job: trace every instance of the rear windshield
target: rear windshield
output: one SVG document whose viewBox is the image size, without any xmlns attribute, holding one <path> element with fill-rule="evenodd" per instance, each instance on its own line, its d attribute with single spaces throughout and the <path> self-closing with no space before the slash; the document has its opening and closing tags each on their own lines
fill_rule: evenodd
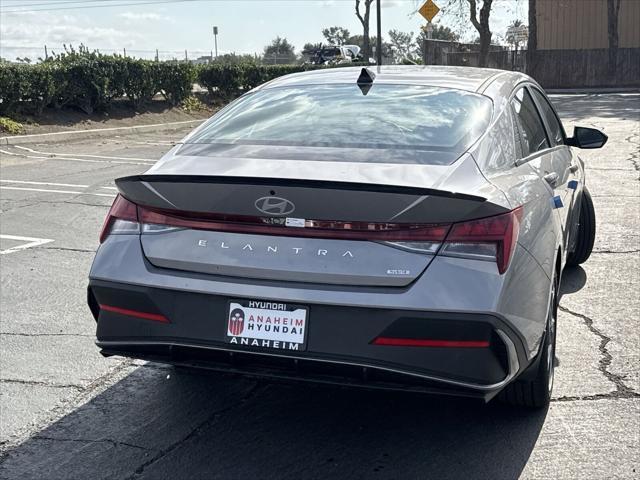
<svg viewBox="0 0 640 480">
<path fill-rule="evenodd" d="M 189 139 L 187 143 L 206 143 L 277 146 L 420 150 L 462 153 L 484 132 L 490 122 L 492 103 L 487 97 L 463 91 L 425 86 L 375 84 L 365 92 L 356 84 L 333 84 L 269 88 L 246 95 L 213 117 L 202 129 Z"/>
</svg>

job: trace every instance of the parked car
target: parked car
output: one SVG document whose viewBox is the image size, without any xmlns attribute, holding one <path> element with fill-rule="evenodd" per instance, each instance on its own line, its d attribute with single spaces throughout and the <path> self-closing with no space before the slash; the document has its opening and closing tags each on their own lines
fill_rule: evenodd
<svg viewBox="0 0 640 480">
<path fill-rule="evenodd" d="M 586 261 L 594 243 L 595 215 L 577 148 L 600 148 L 608 138 L 596 129 L 577 127 L 568 138 L 550 100 L 535 81 L 524 74 L 477 68 L 396 66 L 377 69 L 344 68 L 291 74 L 266 83 L 237 99 L 183 139 L 145 174 L 116 179 L 118 195 L 106 219 L 90 274 L 88 304 L 97 322 L 97 344 L 102 353 L 252 375 L 458 395 L 489 400 L 497 396 L 513 404 L 540 408 L 549 403 L 553 382 L 558 295 L 563 269 Z"/>
<path fill-rule="evenodd" d="M 353 63 L 355 56 L 352 49 L 345 46 L 339 46 L 335 45 L 333 46 L 324 46 L 312 52 L 310 63 L 317 65 L 335 65 L 349 63 Z"/>
</svg>

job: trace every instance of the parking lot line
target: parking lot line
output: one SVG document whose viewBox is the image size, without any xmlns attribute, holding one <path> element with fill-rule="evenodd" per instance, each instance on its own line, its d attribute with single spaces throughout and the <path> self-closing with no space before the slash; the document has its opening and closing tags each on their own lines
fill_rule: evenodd
<svg viewBox="0 0 640 480">
<path fill-rule="evenodd" d="M 15 145 L 14 148 L 22 150 L 27 151 L 31 153 L 42 155 L 52 156 L 69 157 L 82 157 L 103 159 L 116 160 L 124 160 L 139 161 L 156 162 L 158 159 L 139 158 L 131 157 L 123 157 L 102 155 L 88 154 L 82 154 L 78 153 L 74 154 L 70 154 L 53 152 L 44 152 L 32 149 L 31 148 L 18 145 Z"/>
<path fill-rule="evenodd" d="M 11 152 L 6 150 L 0 149 L 0 153 L 13 156 L 43 160 L 73 161 L 79 162 L 105 164 L 104 163 L 122 164 L 139 165 L 153 165 L 156 161 L 132 161 L 110 160 L 105 159 L 101 160 L 82 158 L 64 157 L 33 155 L 29 155 L 22 153 Z"/>
<path fill-rule="evenodd" d="M 0 182 L 16 184 L 38 185 L 51 186 L 71 187 L 82 188 L 88 188 L 90 185 L 73 184 L 57 183 L 46 182 L 28 181 L 16 180 L 0 179 Z M 103 188 L 109 188 L 107 187 L 100 187 Z"/>
<path fill-rule="evenodd" d="M 34 188 L 20 187 L 0 186 L 0 190 L 8 190 L 31 191 L 38 192 L 61 193 L 67 194 L 86 195 L 108 197 L 114 198 L 115 194 L 106 194 L 86 192 L 76 191 L 62 190 L 42 189 Z"/>
<path fill-rule="evenodd" d="M 28 237 L 17 236 L 0 234 L 0 239 L 10 240 L 17 241 L 23 241 L 28 242 L 23 244 L 3 250 L 0 250 L 0 255 L 12 253 L 34 247 L 55 241 L 52 239 L 48 239 Z"/>
</svg>

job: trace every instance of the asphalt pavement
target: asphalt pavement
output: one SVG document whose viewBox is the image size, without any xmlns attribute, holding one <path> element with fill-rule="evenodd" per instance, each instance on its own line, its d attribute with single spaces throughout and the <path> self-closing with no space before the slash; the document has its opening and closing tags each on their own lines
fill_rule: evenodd
<svg viewBox="0 0 640 480">
<path fill-rule="evenodd" d="M 640 94 L 553 95 L 568 132 L 576 125 L 600 127 L 610 138 L 604 149 L 581 152 L 598 219 L 596 247 L 588 262 L 563 274 L 554 398 L 548 411 L 525 411 L 493 403 L 486 405 L 457 399 L 298 384 L 272 383 L 204 372 L 185 372 L 161 365 L 118 358 L 102 358 L 94 344 L 95 324 L 85 302 L 87 278 L 102 223 L 115 194 L 113 178 L 144 172 L 188 130 L 127 135 L 0 147 L 0 479 L 73 479 L 292 478 L 577 479 L 640 478 L 640 152 Z"/>
</svg>

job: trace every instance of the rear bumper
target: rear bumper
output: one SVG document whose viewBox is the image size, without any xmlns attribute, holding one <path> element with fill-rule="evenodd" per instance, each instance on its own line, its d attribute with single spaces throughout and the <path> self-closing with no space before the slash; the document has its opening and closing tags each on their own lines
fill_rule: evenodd
<svg viewBox="0 0 640 480">
<path fill-rule="evenodd" d="M 443 393 L 489 399 L 521 372 L 528 362 L 523 342 L 517 332 L 499 315 L 462 312 L 440 312 L 376 307 L 372 308 L 309 303 L 309 324 L 306 350 L 296 352 L 232 345 L 225 341 L 229 299 L 243 297 L 190 292 L 93 279 L 89 286 L 89 304 L 97 321 L 97 344 L 105 355 L 116 355 L 260 376 L 374 387 Z M 469 338 L 470 332 L 474 337 L 489 340 L 489 348 L 403 347 L 371 344 L 377 336 L 400 335 L 406 338 Z M 129 316 L 121 310 L 143 311 L 166 318 L 168 323 Z M 121 311 L 100 309 L 99 305 L 117 306 Z"/>
<path fill-rule="evenodd" d="M 104 356 L 121 356 L 185 367 L 203 369 L 261 379 L 293 381 L 371 389 L 391 390 L 472 398 L 487 401 L 494 397 L 501 389 L 489 390 L 469 388 L 428 379 L 382 368 L 321 360 L 308 357 L 304 358 L 255 354 L 248 352 L 222 350 L 215 347 L 187 345 L 173 341 L 164 342 L 152 341 L 146 342 L 142 341 L 137 343 L 117 342 L 97 342 Z"/>
<path fill-rule="evenodd" d="M 195 365 L 225 370 L 280 377 L 322 380 L 328 376 L 338 383 L 363 383 L 371 387 L 384 383 L 391 374 L 398 385 L 420 384 L 420 388 L 454 391 L 489 399 L 534 361 L 543 334 L 548 304 L 548 279 L 538 264 L 524 250 L 518 249 L 507 274 L 499 275 L 495 266 L 487 262 L 437 256 L 424 274 L 407 287 L 368 287 L 281 282 L 187 272 L 155 267 L 146 260 L 142 252 L 139 237 L 131 235 L 112 235 L 99 247 L 90 273 L 89 302 L 97 323 L 97 343 L 104 353 Z M 241 299 L 272 301 L 308 306 L 307 350 L 299 352 L 257 349 L 226 343 L 228 301 Z M 371 344 L 380 335 L 413 338 L 461 338 L 489 341 L 488 348 L 403 347 Z M 128 317 L 122 310 L 135 310 L 152 314 L 148 319 Z M 99 303 L 117 308 L 110 311 L 98 308 Z M 152 319 L 159 316 L 167 319 L 164 323 Z M 244 361 L 234 363 L 240 356 Z"/>
</svg>

